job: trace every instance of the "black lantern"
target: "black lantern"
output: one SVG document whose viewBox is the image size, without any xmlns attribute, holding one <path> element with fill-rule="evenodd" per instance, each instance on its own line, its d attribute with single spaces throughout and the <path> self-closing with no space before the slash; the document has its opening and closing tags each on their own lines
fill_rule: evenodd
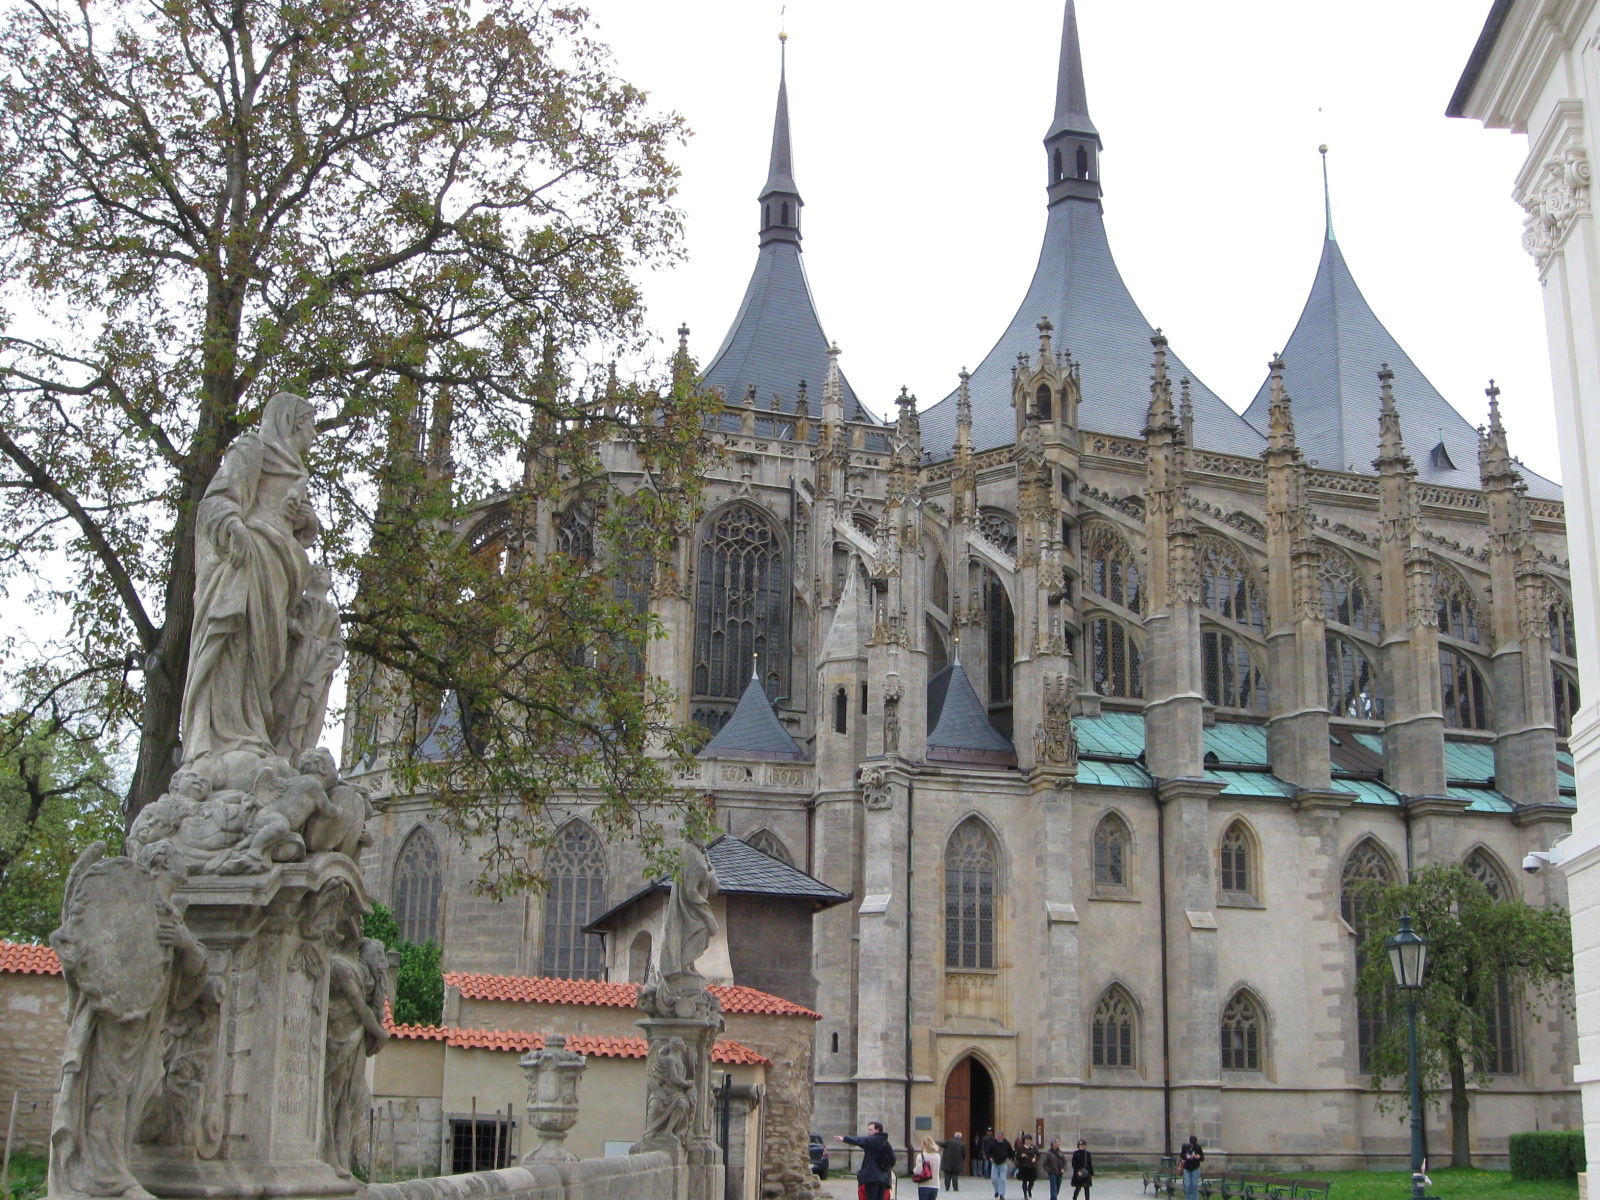
<svg viewBox="0 0 1600 1200">
<path fill-rule="evenodd" d="M 1424 937 L 1413 930 L 1410 915 L 1402 914 L 1399 919 L 1399 932 L 1385 941 L 1397 987 L 1406 991 L 1413 991 L 1422 987 L 1426 965 L 1428 942 Z"/>
</svg>

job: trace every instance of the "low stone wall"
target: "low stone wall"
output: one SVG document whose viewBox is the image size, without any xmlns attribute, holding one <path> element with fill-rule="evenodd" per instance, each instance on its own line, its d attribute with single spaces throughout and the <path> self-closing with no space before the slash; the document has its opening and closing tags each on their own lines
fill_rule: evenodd
<svg viewBox="0 0 1600 1200">
<path fill-rule="evenodd" d="M 543 1164 L 492 1171 L 369 1185 L 366 1200 L 473 1200 L 481 1197 L 502 1200 L 675 1200 L 675 1175 L 670 1154 L 660 1151 L 607 1158 L 588 1159 L 568 1164 Z"/>
</svg>

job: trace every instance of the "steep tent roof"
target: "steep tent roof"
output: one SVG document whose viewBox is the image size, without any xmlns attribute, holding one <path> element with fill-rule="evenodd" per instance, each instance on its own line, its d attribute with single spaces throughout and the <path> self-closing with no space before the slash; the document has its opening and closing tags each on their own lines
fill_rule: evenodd
<svg viewBox="0 0 1600 1200">
<path fill-rule="evenodd" d="M 1088 114 L 1074 4 L 1066 0 L 1055 114 L 1045 139 L 1049 202 L 1044 240 L 1031 284 L 1006 330 L 969 377 L 975 451 L 1012 443 L 1016 433 L 1011 401 L 1011 372 L 1019 353 L 1034 353 L 1038 344 L 1037 324 L 1044 317 L 1054 324 L 1057 346 L 1070 352 L 1080 366 L 1083 391 L 1079 422 L 1085 430 L 1141 438 L 1148 409 L 1152 327 L 1132 298 L 1111 255 L 1102 217 L 1098 168 L 1099 136 Z M 1265 438 L 1168 353 L 1169 368 L 1174 377 L 1190 376 L 1196 446 L 1252 455 L 1265 448 Z M 956 397 L 954 392 L 921 415 L 923 443 L 934 458 L 947 458 L 956 437 Z"/>
<path fill-rule="evenodd" d="M 1356 283 L 1329 224 L 1318 269 L 1303 311 L 1283 351 L 1285 386 L 1293 398 L 1296 436 L 1303 454 L 1328 469 L 1371 473 L 1378 452 L 1379 414 L 1378 370 L 1385 362 L 1394 373 L 1393 386 L 1407 446 L 1422 482 L 1474 489 L 1479 488 L 1477 431 L 1431 384 L 1375 314 Z M 1530 495 L 1558 499 L 1562 494 L 1559 485 L 1522 467 Z M 1264 427 L 1270 403 L 1270 380 L 1263 382 L 1245 416 Z"/>
<path fill-rule="evenodd" d="M 753 387 L 757 409 L 794 412 L 802 380 L 806 383 L 813 415 L 817 414 L 828 365 L 828 341 L 822 329 L 801 260 L 800 212 L 804 204 L 794 182 L 785 72 L 781 69 L 768 178 L 759 199 L 761 218 L 758 258 L 740 308 L 725 338 L 703 373 L 703 383 L 721 391 L 727 402 L 742 402 Z M 847 380 L 841 379 L 846 420 L 879 422 L 861 405 Z"/>
<path fill-rule="evenodd" d="M 698 755 L 704 758 L 732 758 L 762 760 L 801 760 L 804 755 L 792 737 L 781 724 L 758 676 L 754 673 L 729 719 Z"/>
<path fill-rule="evenodd" d="M 940 696 L 936 720 L 927 738 L 928 759 L 956 764 L 1009 766 L 1016 764 L 1013 744 L 993 727 L 961 663 L 956 661 L 933 677 L 928 684 L 930 696 Z"/>
</svg>

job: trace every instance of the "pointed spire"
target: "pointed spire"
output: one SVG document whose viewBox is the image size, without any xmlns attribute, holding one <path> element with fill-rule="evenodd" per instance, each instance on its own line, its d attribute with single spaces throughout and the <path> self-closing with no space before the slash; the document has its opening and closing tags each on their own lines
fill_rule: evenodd
<svg viewBox="0 0 1600 1200">
<path fill-rule="evenodd" d="M 1334 233 L 1331 214 L 1331 195 L 1329 185 L 1327 159 L 1328 147 L 1325 143 L 1318 147 L 1321 158 L 1324 189 L 1325 213 L 1325 241 L 1336 241 Z"/>
<path fill-rule="evenodd" d="M 1047 188 L 1049 205 L 1068 199 L 1090 200 L 1098 204 L 1101 193 L 1098 169 L 1098 154 L 1101 148 L 1099 135 L 1088 113 L 1081 51 L 1078 34 L 1074 0 L 1065 0 L 1054 118 L 1044 139 L 1047 156 Z"/>
<path fill-rule="evenodd" d="M 760 241 L 763 245 L 773 240 L 800 241 L 800 210 L 803 205 L 794 179 L 786 82 L 786 33 L 780 33 L 780 79 L 774 123 L 768 177 L 759 198 L 761 209 Z"/>
<path fill-rule="evenodd" d="M 1381 474 L 1391 470 L 1408 471 L 1413 470 L 1413 465 L 1405 450 L 1401 430 L 1400 421 L 1393 390 L 1394 373 L 1385 362 L 1378 373 L 1380 385 L 1380 403 L 1378 457 L 1374 461 L 1374 466 Z"/>
<path fill-rule="evenodd" d="M 1291 401 L 1284 384 L 1285 365 L 1281 354 L 1275 354 L 1269 364 L 1270 397 L 1268 435 L 1269 439 L 1269 450 L 1292 451 L 1296 450 Z"/>
<path fill-rule="evenodd" d="M 1192 447 L 1194 443 L 1193 433 L 1194 419 L 1190 379 L 1186 374 L 1180 381 L 1180 394 L 1179 423 L 1182 434 L 1182 441 L 1185 446 Z"/>
<path fill-rule="evenodd" d="M 1481 483 L 1486 489 L 1498 484 L 1515 486 L 1521 482 L 1521 475 L 1509 453 L 1508 438 L 1502 421 L 1498 398 L 1500 391 L 1491 378 L 1486 394 L 1489 399 L 1489 422 L 1487 428 L 1479 430 L 1479 470 Z"/>
<path fill-rule="evenodd" d="M 1170 381 L 1167 374 L 1166 355 L 1168 341 L 1158 328 L 1149 340 L 1154 350 L 1151 374 L 1151 397 L 1146 426 L 1146 436 L 1155 431 L 1169 431 L 1173 429 L 1173 413 Z"/>
</svg>

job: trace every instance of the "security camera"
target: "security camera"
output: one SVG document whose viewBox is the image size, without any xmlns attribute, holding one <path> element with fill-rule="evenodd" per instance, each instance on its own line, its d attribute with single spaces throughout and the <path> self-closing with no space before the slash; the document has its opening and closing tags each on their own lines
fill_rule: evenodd
<svg viewBox="0 0 1600 1200">
<path fill-rule="evenodd" d="M 1554 856 L 1550 852 L 1532 851 L 1525 856 L 1522 862 L 1522 868 L 1526 873 L 1533 874 L 1538 872 L 1545 866 L 1551 864 L 1554 860 Z"/>
</svg>

